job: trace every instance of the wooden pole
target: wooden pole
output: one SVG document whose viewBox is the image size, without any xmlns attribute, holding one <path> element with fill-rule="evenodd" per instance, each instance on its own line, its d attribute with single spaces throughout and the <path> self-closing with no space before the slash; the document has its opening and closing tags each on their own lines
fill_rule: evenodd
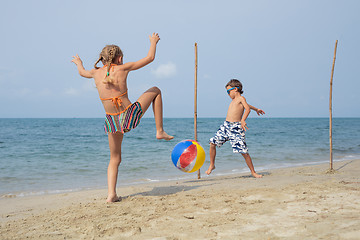
<svg viewBox="0 0 360 240">
<path fill-rule="evenodd" d="M 195 73 L 194 80 L 195 78 L 194 95 L 194 140 L 197 141 L 198 141 L 197 136 L 197 68 L 198 64 L 197 53 L 197 43 L 195 43 Z M 201 178 L 200 173 L 200 168 L 197 173 L 199 179 Z"/>
<path fill-rule="evenodd" d="M 330 86 L 329 105 L 329 134 L 330 152 L 330 170 L 328 171 L 332 172 L 333 170 L 333 158 L 332 145 L 333 147 L 332 140 L 332 92 L 333 78 L 335 63 L 338 40 L 336 40 L 334 54 L 333 62 L 332 67 L 331 77 L 330 82 Z"/>
</svg>

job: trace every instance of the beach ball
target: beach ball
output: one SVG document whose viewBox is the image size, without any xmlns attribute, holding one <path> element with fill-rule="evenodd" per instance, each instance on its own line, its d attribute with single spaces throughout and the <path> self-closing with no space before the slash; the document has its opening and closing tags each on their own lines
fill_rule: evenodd
<svg viewBox="0 0 360 240">
<path fill-rule="evenodd" d="M 184 140 L 180 142 L 174 147 L 174 148 L 171 154 L 172 161 L 175 166 L 176 167 L 182 171 L 189 173 L 195 172 L 196 171 L 201 168 L 201 167 L 204 163 L 205 159 L 205 152 L 204 150 L 199 143 L 193 140 Z"/>
</svg>

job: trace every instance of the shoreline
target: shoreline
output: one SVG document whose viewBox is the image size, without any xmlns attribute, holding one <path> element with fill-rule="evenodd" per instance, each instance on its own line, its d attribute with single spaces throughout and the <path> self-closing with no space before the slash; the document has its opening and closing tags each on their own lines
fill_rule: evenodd
<svg viewBox="0 0 360 240">
<path fill-rule="evenodd" d="M 261 179 L 253 178 L 247 173 L 218 176 L 211 176 L 198 180 L 190 179 L 150 183 L 118 187 L 118 193 L 124 198 L 121 202 L 109 204 L 105 202 L 107 190 L 105 189 L 12 198 L 0 198 L 0 239 L 62 239 L 66 238 L 85 239 L 118 239 L 129 237 L 136 239 L 163 237 L 163 239 L 183 239 L 192 238 L 199 239 L 228 238 L 277 239 L 285 238 L 298 239 L 314 237 L 353 239 L 360 234 L 358 213 L 360 209 L 360 160 L 348 160 L 334 163 L 335 174 L 326 174 L 328 164 L 273 169 L 258 172 L 265 176 Z"/>
<path fill-rule="evenodd" d="M 72 189 L 66 189 L 44 190 L 27 190 L 15 192 L 0 193 L 0 199 L 13 199 L 17 198 L 42 196 L 68 194 L 86 191 L 100 191 L 106 188 L 106 186 L 100 187 L 94 187 L 87 187 Z M 165 179 L 156 179 L 146 178 L 129 180 L 128 182 L 118 182 L 118 188 L 123 188 L 132 187 L 150 184 L 164 183 L 176 181 L 183 181 L 192 180 L 196 179 L 195 173 L 191 174 L 183 174 L 182 176 L 172 177 Z M 255 166 L 255 170 L 260 172 L 265 171 L 271 171 L 281 169 L 303 167 L 309 166 L 324 165 L 328 164 L 328 160 L 322 160 L 324 161 L 319 161 L 296 163 L 287 163 L 279 167 L 272 167 L 265 165 L 264 167 L 263 165 Z M 224 177 L 228 176 L 248 174 L 249 170 L 247 166 L 243 166 L 242 170 L 238 169 L 222 169 L 222 171 L 218 172 L 221 169 L 217 169 L 209 176 L 206 175 L 205 170 L 201 173 L 201 177 L 205 179 L 209 177 Z M 357 160 L 357 158 L 351 159 L 353 158 L 341 158 L 339 159 L 334 159 L 333 162 L 343 162 L 348 161 Z M 203 169 L 207 168 L 207 166 L 203 166 Z"/>
</svg>

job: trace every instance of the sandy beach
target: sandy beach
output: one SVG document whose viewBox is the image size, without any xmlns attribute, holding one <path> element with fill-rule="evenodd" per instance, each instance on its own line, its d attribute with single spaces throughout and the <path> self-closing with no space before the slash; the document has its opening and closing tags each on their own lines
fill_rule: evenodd
<svg viewBox="0 0 360 240">
<path fill-rule="evenodd" d="M 165 182 L 119 188 L 118 191 L 124 199 L 120 202 L 109 204 L 105 203 L 106 190 L 83 191 L 64 194 L 9 198 L 0 198 L 0 239 L 360 239 L 360 159 L 334 163 L 335 174 L 327 174 L 328 164 L 293 168 L 278 169 L 260 172 L 265 176 L 261 179 L 255 179 L 248 174 L 204 177 L 200 180 Z"/>
</svg>

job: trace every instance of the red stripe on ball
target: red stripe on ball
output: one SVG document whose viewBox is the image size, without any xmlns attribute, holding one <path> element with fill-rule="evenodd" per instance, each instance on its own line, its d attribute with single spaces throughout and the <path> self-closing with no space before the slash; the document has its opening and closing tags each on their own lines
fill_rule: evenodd
<svg viewBox="0 0 360 240">
<path fill-rule="evenodd" d="M 193 161 L 194 161 L 197 155 L 197 148 L 195 144 L 192 144 L 186 149 L 184 151 L 181 155 L 179 159 L 180 164 L 181 168 L 185 168 L 186 167 Z"/>
</svg>

